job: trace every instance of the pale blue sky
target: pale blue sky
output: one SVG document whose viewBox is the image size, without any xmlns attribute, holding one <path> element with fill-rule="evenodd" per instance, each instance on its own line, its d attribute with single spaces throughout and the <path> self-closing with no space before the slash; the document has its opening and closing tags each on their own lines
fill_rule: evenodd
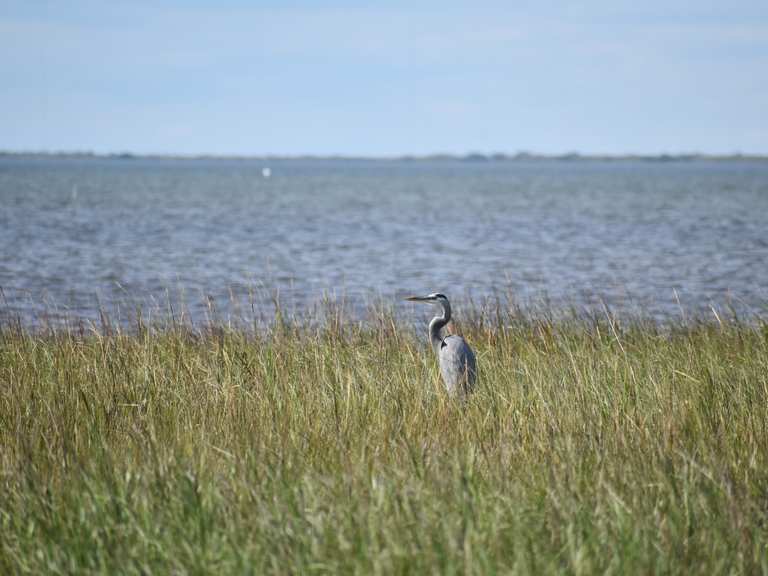
<svg viewBox="0 0 768 576">
<path fill-rule="evenodd" d="M 480 151 L 561 153 L 574 150 L 586 153 L 736 152 L 768 154 L 768 1 L 598 1 L 577 3 L 517 2 L 388 2 L 102 1 L 0 0 L 0 149 L 124 151 L 152 153 L 396 155 Z"/>
</svg>

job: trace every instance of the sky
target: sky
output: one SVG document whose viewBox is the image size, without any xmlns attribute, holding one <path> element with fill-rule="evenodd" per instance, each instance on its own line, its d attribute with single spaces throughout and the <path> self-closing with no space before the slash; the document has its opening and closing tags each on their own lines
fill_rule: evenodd
<svg viewBox="0 0 768 576">
<path fill-rule="evenodd" d="M 736 153 L 768 154 L 768 1 L 665 0 L 560 2 L 342 1 L 287 1 L 0 0 L 0 149 L 20 151 L 70 151 L 242 155 L 334 155 L 391 156 L 400 154 L 530 152 L 553 154 L 575 151 L 587 154 Z"/>
</svg>

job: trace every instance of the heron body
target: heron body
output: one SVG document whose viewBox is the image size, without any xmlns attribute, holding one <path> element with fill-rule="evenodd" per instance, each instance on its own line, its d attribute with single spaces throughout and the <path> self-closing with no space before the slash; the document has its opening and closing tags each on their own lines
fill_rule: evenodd
<svg viewBox="0 0 768 576">
<path fill-rule="evenodd" d="M 449 301 L 443 294 L 436 293 L 421 297 L 409 297 L 407 300 L 427 303 L 440 306 L 443 313 L 433 318 L 429 325 L 429 337 L 431 345 L 437 357 L 441 375 L 446 389 L 449 395 L 462 397 L 473 391 L 475 384 L 477 372 L 475 355 L 468 343 L 461 336 L 449 334 L 443 336 L 443 331 L 451 318 L 451 309 Z"/>
</svg>

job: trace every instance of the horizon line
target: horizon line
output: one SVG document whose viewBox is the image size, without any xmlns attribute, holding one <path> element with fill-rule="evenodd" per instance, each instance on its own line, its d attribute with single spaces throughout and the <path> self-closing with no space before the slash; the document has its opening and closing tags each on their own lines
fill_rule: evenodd
<svg viewBox="0 0 768 576">
<path fill-rule="evenodd" d="M 462 153 L 440 152 L 419 154 L 361 155 L 341 153 L 327 154 L 304 153 L 300 154 L 228 154 L 206 153 L 143 153 L 127 151 L 99 152 L 88 150 L 12 150 L 0 149 L 0 157 L 49 157 L 65 159 L 90 158 L 98 159 L 195 160 L 325 160 L 412 161 L 437 160 L 486 161 L 555 160 L 659 160 L 663 161 L 698 160 L 768 160 L 768 154 L 735 151 L 731 153 L 673 152 L 647 153 L 585 153 L 574 151 L 559 153 L 541 153 L 522 150 L 514 153 L 500 152 L 479 152 L 475 151 Z"/>
</svg>

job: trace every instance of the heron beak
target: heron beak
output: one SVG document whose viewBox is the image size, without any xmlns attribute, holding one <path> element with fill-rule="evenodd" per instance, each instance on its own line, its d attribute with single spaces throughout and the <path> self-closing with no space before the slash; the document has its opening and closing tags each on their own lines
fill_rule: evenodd
<svg viewBox="0 0 768 576">
<path fill-rule="evenodd" d="M 410 296 L 405 298 L 405 300 L 409 301 L 422 302 L 430 302 L 432 299 L 428 297 L 414 296 Z"/>
</svg>

